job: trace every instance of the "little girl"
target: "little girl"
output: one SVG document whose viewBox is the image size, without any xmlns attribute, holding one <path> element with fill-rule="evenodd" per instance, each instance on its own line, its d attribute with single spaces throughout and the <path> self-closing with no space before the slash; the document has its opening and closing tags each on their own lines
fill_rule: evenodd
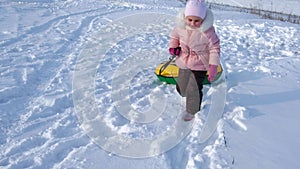
<svg viewBox="0 0 300 169">
<path fill-rule="evenodd" d="M 186 5 L 184 12 L 180 13 L 176 23 L 177 23 L 171 34 L 169 45 L 169 51 L 171 55 L 176 55 L 176 64 L 179 68 L 179 73 L 176 86 L 177 91 L 182 97 L 186 97 L 186 111 L 183 120 L 188 121 L 192 120 L 197 112 L 200 111 L 203 94 L 202 91 L 203 85 L 203 81 L 207 71 L 209 71 L 209 75 L 208 80 L 212 82 L 217 74 L 217 68 L 220 63 L 220 44 L 219 39 L 215 32 L 213 25 L 213 14 L 206 6 L 203 0 L 189 0 Z"/>
</svg>

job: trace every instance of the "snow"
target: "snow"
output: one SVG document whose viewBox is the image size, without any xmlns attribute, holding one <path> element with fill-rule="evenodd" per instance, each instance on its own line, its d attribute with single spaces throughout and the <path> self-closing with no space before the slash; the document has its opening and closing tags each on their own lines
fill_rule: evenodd
<svg viewBox="0 0 300 169">
<path fill-rule="evenodd" d="M 217 92 L 213 86 L 205 86 L 202 109 L 197 115 L 195 120 L 189 123 L 181 121 L 181 113 L 184 109 L 185 101 L 178 95 L 174 86 L 159 82 L 153 73 L 156 65 L 168 58 L 167 47 L 169 33 L 174 24 L 174 17 L 184 5 L 181 1 L 157 0 L 142 1 L 134 0 L 97 1 L 93 0 L 25 0 L 15 1 L 1 0 L 0 5 L 0 55 L 0 168 L 102 168 L 117 169 L 122 168 L 167 169 L 234 168 L 243 169 L 262 168 L 267 169 L 300 168 L 298 160 L 300 147 L 299 116 L 300 91 L 299 50 L 300 26 L 292 23 L 263 19 L 255 15 L 233 11 L 213 9 L 216 29 L 221 40 L 222 62 L 227 78 L 219 83 L 226 85 L 226 101 L 217 105 L 225 104 L 222 117 L 218 122 L 214 134 L 203 144 L 200 139 L 207 118 L 216 103 L 212 100 Z M 272 1 L 272 10 L 298 12 L 299 1 Z M 270 8 L 270 1 L 228 1 L 240 6 Z"/>
<path fill-rule="evenodd" d="M 289 14 L 300 15 L 299 7 L 299 1 L 297 0 L 287 0 L 283 1 L 273 0 L 206 0 L 206 2 L 216 3 L 219 4 L 223 4 L 240 7 L 252 8 L 265 10 L 283 13 L 285 14 Z"/>
</svg>

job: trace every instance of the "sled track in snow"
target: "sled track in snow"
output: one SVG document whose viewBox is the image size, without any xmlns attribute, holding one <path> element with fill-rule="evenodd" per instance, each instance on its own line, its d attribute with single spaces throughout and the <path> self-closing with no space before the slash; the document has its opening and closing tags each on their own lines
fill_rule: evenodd
<svg viewBox="0 0 300 169">
<path fill-rule="evenodd" d="M 1 66 L 1 72 L 4 77 L 21 78 L 10 82 L 10 86 L 1 90 L 1 101 L 0 105 L 1 109 L 1 121 L 5 119 L 2 124 L 4 124 L 6 128 L 1 127 L 0 166 L 7 168 L 39 167 L 44 168 L 57 168 L 66 167 L 68 163 L 72 163 L 79 167 L 84 168 L 84 165 L 80 165 L 84 160 L 84 158 L 76 162 L 73 155 L 82 149 L 85 149 L 90 146 L 90 142 L 78 126 L 77 119 L 73 111 L 71 80 L 72 76 L 72 71 L 75 65 L 76 58 L 76 54 L 80 49 L 81 44 L 84 43 L 85 32 L 94 21 L 94 20 L 113 13 L 117 13 L 123 10 L 116 10 L 108 12 L 103 12 L 106 7 L 97 9 L 84 11 L 56 17 L 46 21 L 40 25 L 33 26 L 16 37 L 5 40 L 0 43 L 0 48 L 2 49 Z M 76 29 L 62 30 L 70 33 L 66 35 L 62 34 L 60 27 L 67 28 L 68 21 L 78 17 L 82 19 Z M 46 39 L 48 34 L 54 38 L 61 37 L 61 39 L 48 46 L 42 46 L 37 50 L 35 44 L 46 44 L 49 39 Z M 11 109 L 5 109 L 11 105 L 18 105 Z M 26 4 L 24 6 L 19 10 L 26 9 Z M 16 59 L 8 59 L 15 55 Z M 17 45 L 20 50 L 15 50 Z M 44 39 L 38 38 L 44 35 Z M 61 36 L 56 36 L 58 32 Z"/>
</svg>

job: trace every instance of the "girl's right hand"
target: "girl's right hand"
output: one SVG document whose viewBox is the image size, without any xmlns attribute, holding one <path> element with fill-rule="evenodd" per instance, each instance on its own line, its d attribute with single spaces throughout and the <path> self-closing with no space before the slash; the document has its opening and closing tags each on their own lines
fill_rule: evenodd
<svg viewBox="0 0 300 169">
<path fill-rule="evenodd" d="M 178 48 L 169 48 L 169 52 L 172 56 L 173 55 L 179 56 L 179 55 L 181 51 L 181 47 L 176 47 Z"/>
</svg>

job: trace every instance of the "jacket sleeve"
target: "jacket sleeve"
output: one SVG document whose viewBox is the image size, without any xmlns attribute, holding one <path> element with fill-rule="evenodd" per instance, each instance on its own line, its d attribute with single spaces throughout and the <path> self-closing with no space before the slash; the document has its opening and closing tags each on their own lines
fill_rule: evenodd
<svg viewBox="0 0 300 169">
<path fill-rule="evenodd" d="M 179 31 L 175 28 L 174 28 L 171 33 L 170 38 L 169 44 L 169 48 L 175 48 L 180 46 L 180 40 L 178 32 Z"/>
<path fill-rule="evenodd" d="M 220 41 L 215 31 L 214 27 L 210 27 L 205 33 L 209 41 L 209 64 L 214 65 L 220 65 Z"/>
</svg>

